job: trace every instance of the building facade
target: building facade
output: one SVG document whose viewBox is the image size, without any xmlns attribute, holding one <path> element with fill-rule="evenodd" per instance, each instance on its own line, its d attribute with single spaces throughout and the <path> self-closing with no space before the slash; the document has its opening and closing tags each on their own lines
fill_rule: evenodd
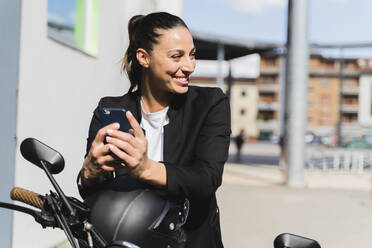
<svg viewBox="0 0 372 248">
<path fill-rule="evenodd" d="M 307 130 L 319 136 L 330 138 L 335 136 L 339 125 L 341 130 L 341 134 L 345 141 L 360 137 L 365 134 L 370 132 L 370 127 L 362 127 L 360 120 L 359 100 L 360 88 L 360 83 L 362 76 L 367 74 L 366 69 L 363 70 L 359 59 L 349 59 L 327 58 L 317 54 L 311 54 L 309 62 L 308 97 L 307 98 Z M 261 56 L 261 74 L 257 81 L 271 81 L 274 89 L 280 86 L 280 79 L 281 75 L 280 64 L 284 62 L 279 54 L 269 54 Z M 276 122 L 280 114 L 277 110 L 273 110 L 268 121 L 271 122 Z M 278 91 L 272 90 L 271 98 L 275 103 L 278 98 Z M 272 135 L 278 135 L 277 129 L 273 127 L 270 132 Z M 265 115 L 263 110 L 261 114 L 259 111 L 258 121 L 261 115 Z M 260 133 L 268 131 L 260 129 Z"/>
<path fill-rule="evenodd" d="M 343 139 L 347 141 L 366 135 L 370 135 L 372 131 L 372 122 L 367 120 L 371 120 L 372 107 L 367 108 L 362 106 L 371 106 L 371 77 L 372 73 L 371 66 L 368 61 L 360 59 L 349 59 L 329 58 L 316 54 L 311 54 L 309 62 L 309 70 L 307 106 L 307 131 L 322 137 L 329 143 L 340 128 Z M 239 130 L 244 129 L 246 134 L 253 139 L 264 140 L 277 140 L 282 130 L 285 97 L 284 93 L 285 71 L 285 57 L 278 53 L 269 53 L 260 55 L 258 76 L 254 78 L 234 79 L 231 91 L 232 131 L 234 135 L 238 134 Z M 205 79 L 198 77 L 191 81 L 207 86 Z M 211 76 L 208 80 L 208 85 L 215 86 L 215 80 Z"/>
</svg>

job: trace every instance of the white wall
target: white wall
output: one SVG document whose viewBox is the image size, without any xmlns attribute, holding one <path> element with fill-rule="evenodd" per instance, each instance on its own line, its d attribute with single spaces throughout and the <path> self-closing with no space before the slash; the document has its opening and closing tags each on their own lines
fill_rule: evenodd
<svg viewBox="0 0 372 248">
<path fill-rule="evenodd" d="M 19 55 L 20 33 L 20 19 L 21 13 L 20 8 L 21 4 L 20 0 L 12 1 L 0 1 L 0 32 L 1 36 L 0 41 L 0 118 L 0 135 L 1 139 L 0 148 L 1 165 L 0 182 L 0 202 L 10 202 L 9 193 L 14 184 L 14 164 L 15 156 L 14 152 L 16 143 L 15 139 L 16 133 L 16 117 L 17 95 Z M 11 210 L 0 208 L 0 235 L 1 247 L 11 247 L 12 239 L 12 226 L 13 220 Z"/>
<path fill-rule="evenodd" d="M 109 1 L 100 1 L 99 24 L 99 48 L 98 57 L 94 58 L 80 52 L 67 47 L 47 38 L 47 1 L 22 1 L 20 61 L 19 88 L 17 119 L 17 140 L 15 170 L 15 186 L 23 187 L 41 194 L 47 193 L 52 187 L 47 178 L 40 169 L 25 161 L 20 155 L 19 148 L 21 141 L 28 137 L 34 137 L 54 148 L 64 156 L 66 164 L 65 169 L 61 174 L 56 175 L 56 179 L 67 195 L 79 197 L 75 182 L 76 176 L 82 164 L 89 124 L 93 111 L 97 104 L 100 97 L 108 95 L 123 95 L 129 87 L 129 83 L 125 76 L 120 74 L 120 61 L 128 44 L 126 27 L 128 21 L 132 15 L 157 10 L 166 10 L 180 15 L 182 1 L 151 1 L 150 6 L 147 1 L 111 0 Z M 65 239 L 62 231 L 49 229 L 43 230 L 39 224 L 35 223 L 31 217 L 14 213 L 13 242 L 13 248 L 34 247 L 50 247 Z"/>
<path fill-rule="evenodd" d="M 364 75 L 360 77 L 360 82 L 359 80 L 360 85 L 359 90 L 359 111 L 358 116 L 359 122 L 362 127 L 372 127 L 372 75 Z"/>
<path fill-rule="evenodd" d="M 246 83 L 241 83 L 235 82 L 231 90 L 231 124 L 232 136 L 237 136 L 242 128 L 245 132 L 245 136 L 255 137 L 259 137 L 259 132 L 256 119 L 257 119 L 258 107 L 259 93 L 257 85 L 250 85 Z M 244 109 L 246 114 L 242 115 L 240 111 Z M 245 92 L 245 96 L 241 96 L 243 91 Z"/>
</svg>

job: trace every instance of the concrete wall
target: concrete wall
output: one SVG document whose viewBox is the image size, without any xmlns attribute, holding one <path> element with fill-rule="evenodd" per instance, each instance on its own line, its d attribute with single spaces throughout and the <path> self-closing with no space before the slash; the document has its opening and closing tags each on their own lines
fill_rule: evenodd
<svg viewBox="0 0 372 248">
<path fill-rule="evenodd" d="M 21 16 L 21 26 L 20 30 L 21 38 L 20 46 L 19 67 L 14 63 L 12 68 L 19 72 L 17 76 L 19 88 L 17 103 L 14 98 L 16 79 L 12 80 L 8 93 L 1 91 L 1 96 L 8 94 L 6 105 L 13 109 L 17 106 L 17 111 L 10 111 L 17 116 L 16 132 L 9 132 L 6 144 L 9 151 L 13 148 L 8 157 L 7 165 L 10 171 L 1 182 L 1 189 L 9 190 L 14 176 L 14 186 L 23 187 L 41 194 L 47 193 L 52 188 L 46 176 L 40 169 L 25 161 L 21 156 L 19 150 L 20 143 L 27 137 L 34 137 L 54 148 L 63 154 L 66 164 L 65 170 L 61 174 L 56 175 L 56 179 L 67 195 L 79 197 L 75 183 L 76 176 L 82 164 L 89 124 L 93 111 L 97 104 L 100 97 L 108 95 L 122 95 L 128 90 L 129 83 L 125 76 L 120 74 L 120 62 L 128 42 L 126 27 L 131 15 L 163 10 L 180 15 L 182 8 L 182 1 L 148 1 L 112 0 L 110 1 L 100 1 L 99 20 L 99 50 L 96 58 L 87 55 L 79 51 L 72 49 L 52 40 L 47 37 L 47 1 L 22 1 Z M 33 218 L 20 213 L 14 213 L 12 247 L 50 247 L 65 239 L 63 231 L 49 229 L 43 230 L 40 225 L 34 222 Z M 5 230 L 11 229 L 9 221 L 5 224 L 0 224 L 1 233 L 11 236 Z M 8 57 L 0 56 L 0 65 L 9 58 L 18 58 L 15 52 Z M 10 129 L 15 127 L 15 115 L 6 124 Z M 16 134 L 16 151 L 10 139 Z M 10 162 L 15 151 L 15 166 Z M 15 168 L 15 173 L 13 177 L 11 168 Z M 4 246 L 2 241 L 2 247 L 10 247 L 9 243 Z M 5 200 L 1 190 L 1 200 Z M 1 108 L 1 114 L 7 112 Z M 0 8 L 1 16 L 4 9 Z M 4 42 L 0 41 L 1 48 Z M 6 152 L 2 150 L 0 155 Z"/>
<path fill-rule="evenodd" d="M 16 138 L 16 117 L 17 95 L 18 74 L 19 56 L 20 32 L 21 0 L 15 0 L 13 1 L 0 1 L 0 31 L 1 35 L 0 42 L 0 118 L 0 135 L 1 139 L 0 150 L 1 163 L 0 184 L 0 201 L 5 202 L 10 202 L 9 193 L 14 184 L 14 154 Z M 0 235 L 1 247 L 11 247 L 12 235 L 12 211 L 0 208 Z"/>
</svg>

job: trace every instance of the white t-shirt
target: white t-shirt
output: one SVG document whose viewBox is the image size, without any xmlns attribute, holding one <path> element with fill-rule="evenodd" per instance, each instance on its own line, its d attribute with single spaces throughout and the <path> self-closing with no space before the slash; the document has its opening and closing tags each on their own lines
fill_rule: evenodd
<svg viewBox="0 0 372 248">
<path fill-rule="evenodd" d="M 141 107 L 142 116 L 140 125 L 145 131 L 145 135 L 147 139 L 148 143 L 148 148 L 147 153 L 147 157 L 155 161 L 163 161 L 163 153 L 164 133 L 164 129 L 163 127 L 169 123 L 169 118 L 167 114 L 169 107 L 167 107 L 162 110 L 157 112 L 151 113 L 146 113 Z"/>
</svg>

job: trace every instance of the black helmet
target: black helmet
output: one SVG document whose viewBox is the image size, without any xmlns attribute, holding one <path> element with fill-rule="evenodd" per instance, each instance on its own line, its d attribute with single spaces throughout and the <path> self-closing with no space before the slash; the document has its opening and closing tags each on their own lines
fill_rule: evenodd
<svg viewBox="0 0 372 248">
<path fill-rule="evenodd" d="M 128 177 L 125 178 L 121 177 L 115 179 L 100 191 L 87 199 L 86 203 L 90 206 L 91 210 L 90 221 L 94 227 L 103 237 L 109 243 L 120 241 L 128 241 L 142 248 L 152 247 L 163 248 L 185 248 L 186 236 L 181 226 L 185 223 L 188 213 L 190 203 L 186 200 L 172 200 L 164 198 L 157 190 L 151 189 L 132 178 Z"/>
</svg>

